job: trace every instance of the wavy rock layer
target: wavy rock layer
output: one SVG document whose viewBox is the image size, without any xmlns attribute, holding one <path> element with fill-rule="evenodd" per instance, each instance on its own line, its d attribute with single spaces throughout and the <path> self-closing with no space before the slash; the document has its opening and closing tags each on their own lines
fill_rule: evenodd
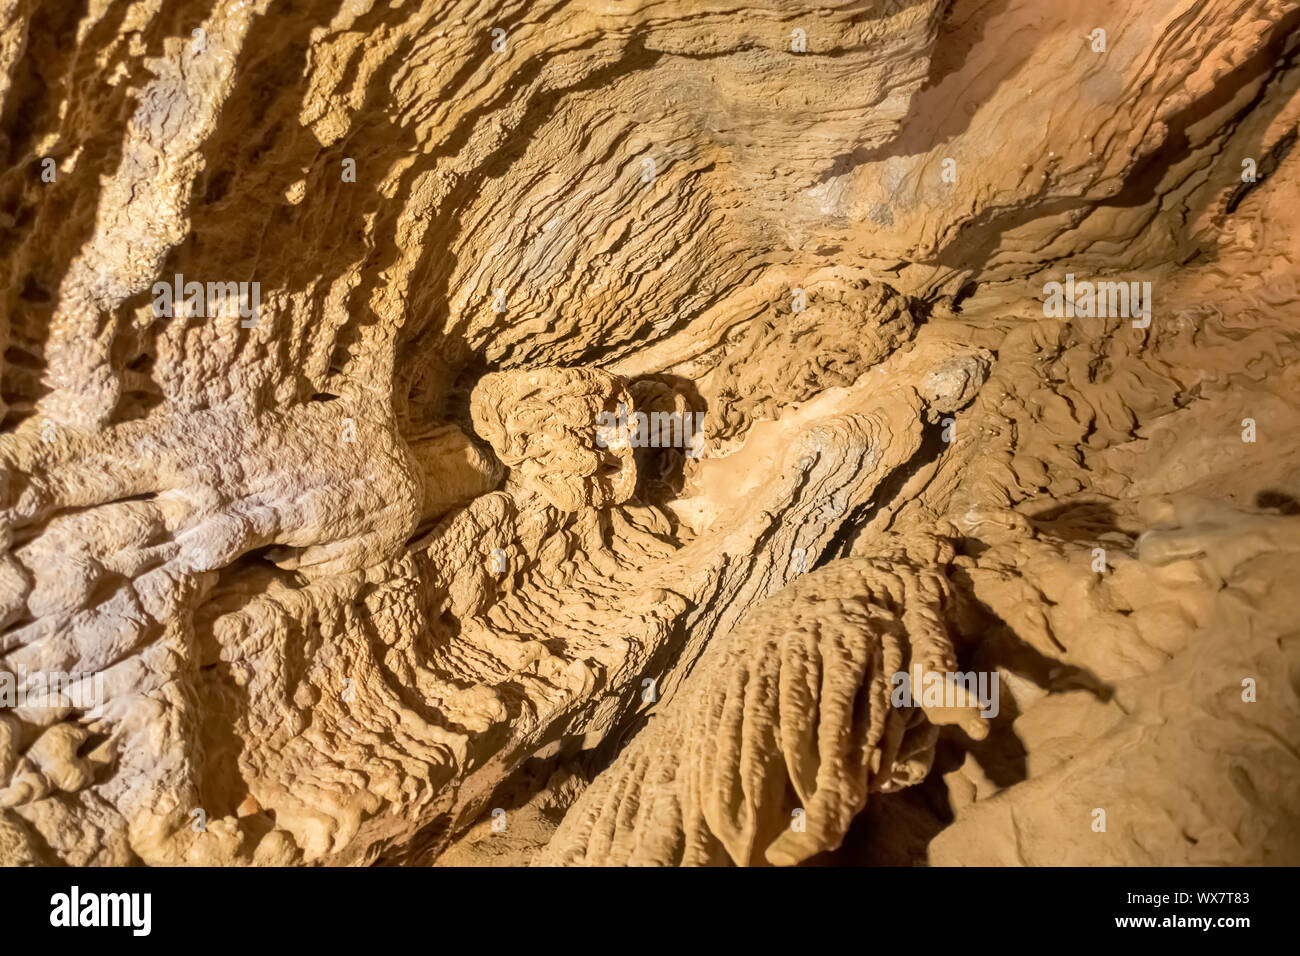
<svg viewBox="0 0 1300 956">
<path fill-rule="evenodd" d="M 925 856 L 938 863 L 1300 863 L 1298 646 L 1290 591 L 1300 496 L 1296 163 L 1300 6 L 1288 0 L 774 2 L 309 3 L 271 0 L 117 4 L 0 0 L 0 861 L 49 864 L 334 864 L 527 861 L 792 862 L 835 848 L 852 863 Z M 941 593 L 964 612 L 942 630 L 959 666 L 999 674 L 1006 695 L 986 735 L 937 722 L 931 774 L 911 789 L 948 808 L 936 815 L 877 785 L 895 763 L 887 728 L 921 719 L 880 700 L 883 679 Z M 747 696 L 714 754 L 759 788 L 738 799 L 705 766 L 699 722 L 737 674 L 770 674 L 786 627 L 810 635 L 830 681 L 800 703 Z M 1145 314 L 1055 315 L 1043 300 L 1065 280 L 1151 283 Z M 703 422 L 695 441 L 648 445 L 599 430 L 621 408 Z M 781 739 L 851 698 L 863 709 L 817 725 L 819 745 L 851 733 L 857 749 L 810 778 L 806 747 Z M 625 796 L 669 740 L 696 748 L 642 814 Z M 855 818 L 923 836 L 904 850 L 854 835 Z M 74 683 L 19 699 L 33 675 Z M 805 831 L 772 829 L 803 808 Z"/>
<path fill-rule="evenodd" d="M 902 546 L 869 559 L 843 558 L 797 581 L 758 605 L 734 630 L 712 642 L 662 718 L 652 721 L 576 802 L 538 862 L 542 864 L 635 865 L 698 865 L 718 862 L 792 864 L 838 846 L 871 792 L 892 790 L 918 782 L 929 772 L 938 723 L 961 723 L 979 737 L 987 733 L 974 701 L 963 697 L 956 707 L 893 706 L 894 674 L 913 673 L 920 688 L 928 676 L 955 673 L 958 659 L 947 629 L 953 598 L 942 568 L 953 557 L 935 542 L 921 541 L 910 552 Z"/>
</svg>

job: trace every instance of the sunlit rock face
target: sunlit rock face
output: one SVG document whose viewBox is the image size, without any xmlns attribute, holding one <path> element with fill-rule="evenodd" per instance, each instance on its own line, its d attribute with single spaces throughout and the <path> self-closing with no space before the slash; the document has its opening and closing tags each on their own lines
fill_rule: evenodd
<svg viewBox="0 0 1300 956">
<path fill-rule="evenodd" d="M 1300 615 L 1300 411 L 1297 168 L 1299 6 L 1279 0 L 777 2 L 306 3 L 239 0 L 202 5 L 0 3 L 0 336 L 0 863 L 294 864 L 1299 863 Z"/>
</svg>

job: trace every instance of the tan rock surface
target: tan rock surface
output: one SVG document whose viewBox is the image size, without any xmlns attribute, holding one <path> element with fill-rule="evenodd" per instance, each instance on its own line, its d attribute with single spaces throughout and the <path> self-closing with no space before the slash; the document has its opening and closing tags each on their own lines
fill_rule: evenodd
<svg viewBox="0 0 1300 956">
<path fill-rule="evenodd" d="M 0 3 L 0 687 L 0 863 L 396 864 L 930 862 L 938 864 L 1300 863 L 1300 651 L 1290 574 L 1300 556 L 1298 123 L 1300 4 L 1287 0 L 757 2 L 340 3 Z M 1001 711 L 990 722 L 881 694 L 917 647 L 938 667 L 999 676 Z M 1043 300 L 1068 274 L 1083 282 L 1150 282 L 1149 314 L 1054 315 Z M 619 407 L 703 423 L 693 440 L 652 446 L 600 429 Z M 941 795 L 947 818 L 924 817 L 900 785 Z M 160 311 L 157 283 L 182 285 L 171 315 Z M 36 674 L 48 691 L 17 697 Z"/>
</svg>

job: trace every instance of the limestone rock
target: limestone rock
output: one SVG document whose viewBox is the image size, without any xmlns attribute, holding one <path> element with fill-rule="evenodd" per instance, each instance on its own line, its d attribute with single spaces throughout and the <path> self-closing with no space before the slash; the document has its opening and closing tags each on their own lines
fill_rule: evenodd
<svg viewBox="0 0 1300 956">
<path fill-rule="evenodd" d="M 1294 0 L 1155 0 L 1139 3 L 964 0 L 397 3 L 0 3 L 0 863 L 46 865 L 327 865 L 567 862 L 1300 863 L 1293 569 L 1300 508 L 1300 395 L 1299 6 Z M 943 671 L 999 677 L 1000 712 L 978 722 L 881 697 L 881 683 L 921 642 Z"/>
</svg>

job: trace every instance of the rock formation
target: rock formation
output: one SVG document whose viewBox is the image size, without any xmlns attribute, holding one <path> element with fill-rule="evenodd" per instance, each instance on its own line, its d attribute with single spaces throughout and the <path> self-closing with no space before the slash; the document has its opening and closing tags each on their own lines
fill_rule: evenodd
<svg viewBox="0 0 1300 956">
<path fill-rule="evenodd" d="M 0 863 L 266 865 L 1300 863 L 1300 598 L 1288 577 L 1300 559 L 1300 209 L 1296 208 L 1300 5 L 1291 0 L 749 2 L 309 3 L 244 0 L 80 4 L 0 0 L 0 338 Z"/>
<path fill-rule="evenodd" d="M 674 705 L 642 731 L 573 806 L 540 862 L 695 866 L 716 862 L 792 864 L 839 845 L 855 815 L 865 807 L 869 792 L 886 792 L 920 782 L 930 770 L 938 724 L 959 723 L 978 739 L 988 732 L 965 688 L 946 689 L 955 706 L 893 706 L 893 674 L 914 674 L 918 688 L 930 674 L 951 685 L 958 658 L 947 628 L 953 596 L 941 569 L 939 548 L 922 540 L 920 557 L 898 547 L 869 559 L 842 558 L 802 578 L 760 604 L 732 632 L 715 638 L 703 653 Z"/>
</svg>

